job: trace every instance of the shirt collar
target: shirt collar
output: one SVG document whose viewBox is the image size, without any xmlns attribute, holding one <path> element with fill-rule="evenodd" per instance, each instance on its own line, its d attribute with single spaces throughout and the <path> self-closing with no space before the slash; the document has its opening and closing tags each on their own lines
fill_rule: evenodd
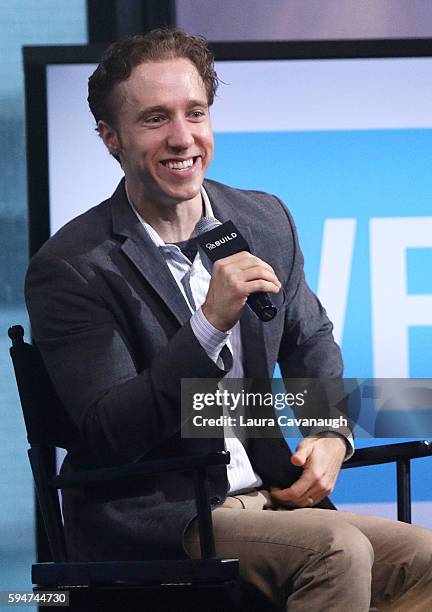
<svg viewBox="0 0 432 612">
<path fill-rule="evenodd" d="M 132 209 L 139 220 L 156 246 L 161 247 L 165 246 L 166 244 L 154 228 L 144 220 L 134 206 L 129 196 L 127 189 L 127 182 L 125 185 L 127 199 Z M 204 204 L 204 208 L 205 216 L 213 218 L 214 216 L 209 197 L 203 186 L 201 186 L 200 190 L 202 198 Z"/>
</svg>

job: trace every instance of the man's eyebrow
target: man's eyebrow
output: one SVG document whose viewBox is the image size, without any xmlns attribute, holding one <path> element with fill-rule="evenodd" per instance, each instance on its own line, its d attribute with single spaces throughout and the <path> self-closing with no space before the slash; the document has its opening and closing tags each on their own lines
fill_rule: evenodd
<svg viewBox="0 0 432 612">
<path fill-rule="evenodd" d="M 167 106 L 160 105 L 153 106 L 147 107 L 139 111 L 138 116 L 138 120 L 153 113 L 163 112 L 169 114 L 170 110 Z M 187 108 L 200 107 L 208 107 L 208 102 L 204 99 L 196 99 L 190 100 L 187 104 Z"/>
<path fill-rule="evenodd" d="M 165 107 L 160 105 L 157 106 L 147 107 L 139 111 L 138 116 L 140 118 L 145 116 L 149 114 L 160 112 L 166 112 L 169 110 Z"/>
<path fill-rule="evenodd" d="M 199 106 L 204 107 L 202 106 L 207 107 L 208 105 L 208 101 L 204 99 L 194 99 L 189 102 L 188 106 L 191 107 Z"/>
</svg>

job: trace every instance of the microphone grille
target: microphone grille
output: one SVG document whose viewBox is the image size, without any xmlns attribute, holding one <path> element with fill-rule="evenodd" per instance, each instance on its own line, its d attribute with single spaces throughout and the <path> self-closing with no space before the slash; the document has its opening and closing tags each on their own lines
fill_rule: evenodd
<svg viewBox="0 0 432 612">
<path fill-rule="evenodd" d="M 195 232 L 196 236 L 200 235 L 217 227 L 222 225 L 220 221 L 213 217 L 202 217 L 198 222 L 195 227 Z"/>
</svg>

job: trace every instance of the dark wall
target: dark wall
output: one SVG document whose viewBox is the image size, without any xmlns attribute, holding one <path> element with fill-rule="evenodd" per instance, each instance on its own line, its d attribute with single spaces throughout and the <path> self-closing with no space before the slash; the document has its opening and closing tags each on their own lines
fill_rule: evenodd
<svg viewBox="0 0 432 612">
<path fill-rule="evenodd" d="M 16 115 L 0 114 L 0 165 L 4 180 L 0 182 L 0 304 L 16 304 L 22 302 L 23 289 L 22 285 L 28 258 L 26 212 L 26 186 L 21 177 L 25 177 L 25 144 L 22 120 L 17 111 Z M 13 105 L 9 102 L 2 107 L 10 109 Z"/>
</svg>

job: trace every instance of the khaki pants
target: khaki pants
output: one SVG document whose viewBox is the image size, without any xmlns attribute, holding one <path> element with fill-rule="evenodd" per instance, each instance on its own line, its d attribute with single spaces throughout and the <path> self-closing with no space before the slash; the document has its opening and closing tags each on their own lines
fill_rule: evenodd
<svg viewBox="0 0 432 612">
<path fill-rule="evenodd" d="M 432 531 L 383 518 L 344 512 L 311 508 L 289 510 L 272 504 L 268 491 L 263 489 L 249 494 L 228 497 L 223 505 L 212 512 L 217 556 L 223 558 L 239 558 L 241 575 L 259 588 L 280 607 L 288 606 L 290 612 L 368 612 L 371 604 L 383 610 L 395 612 L 432 612 Z M 197 520 L 188 527 L 184 537 L 184 548 L 191 557 L 196 558 L 200 555 Z"/>
</svg>

